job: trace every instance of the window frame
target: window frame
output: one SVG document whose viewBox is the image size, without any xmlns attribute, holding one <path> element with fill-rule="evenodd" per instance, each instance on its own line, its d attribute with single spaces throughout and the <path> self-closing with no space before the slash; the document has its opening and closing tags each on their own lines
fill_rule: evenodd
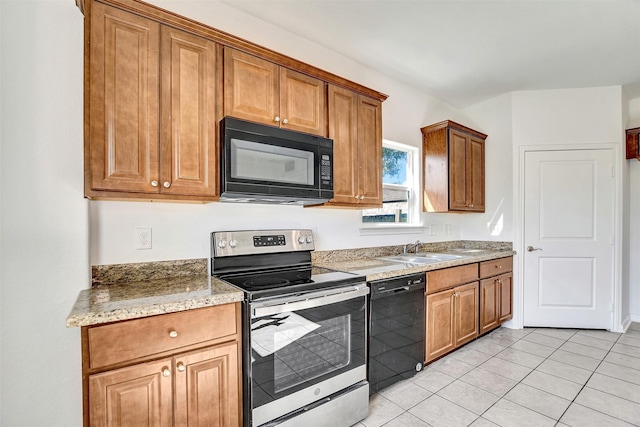
<svg viewBox="0 0 640 427">
<path fill-rule="evenodd" d="M 422 219 L 420 213 L 420 194 L 419 187 L 420 165 L 420 147 L 394 141 L 383 139 L 382 144 L 383 147 L 407 153 L 407 185 L 389 184 L 382 183 L 383 188 L 398 189 L 407 189 L 409 192 L 407 204 L 407 222 L 363 222 L 362 219 L 367 208 L 361 211 L 361 221 L 360 234 L 371 234 L 371 231 L 387 229 L 391 231 L 401 229 L 411 232 L 415 229 L 418 233 L 422 227 Z"/>
</svg>

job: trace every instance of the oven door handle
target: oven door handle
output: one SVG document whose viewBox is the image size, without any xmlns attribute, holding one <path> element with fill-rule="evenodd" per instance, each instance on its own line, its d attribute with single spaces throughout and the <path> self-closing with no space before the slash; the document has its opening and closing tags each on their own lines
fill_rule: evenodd
<svg viewBox="0 0 640 427">
<path fill-rule="evenodd" d="M 366 285 L 344 288 L 340 288 L 329 293 L 325 293 L 317 296 L 301 296 L 297 298 L 278 303 L 264 305 L 260 303 L 252 304 L 251 310 L 252 318 L 262 317 L 264 316 L 313 308 L 344 301 L 369 294 L 369 289 Z"/>
</svg>

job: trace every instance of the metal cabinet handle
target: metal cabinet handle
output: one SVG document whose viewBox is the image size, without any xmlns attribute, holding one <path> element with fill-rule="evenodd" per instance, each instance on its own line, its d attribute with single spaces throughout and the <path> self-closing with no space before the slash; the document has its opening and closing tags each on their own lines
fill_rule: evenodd
<svg viewBox="0 0 640 427">
<path fill-rule="evenodd" d="M 155 180 L 151 182 L 151 186 L 154 187 L 158 187 L 158 181 Z"/>
<path fill-rule="evenodd" d="M 288 119 L 284 118 L 282 123 L 286 125 L 287 123 L 288 125 Z"/>
<path fill-rule="evenodd" d="M 178 362 L 177 366 L 177 370 L 180 372 L 184 372 L 186 370 L 186 366 L 181 362 Z"/>
<path fill-rule="evenodd" d="M 538 251 L 542 251 L 542 249 L 540 248 L 535 248 L 531 246 L 528 246 L 527 249 L 528 252 Z"/>
<path fill-rule="evenodd" d="M 280 118 L 281 117 L 277 116 L 274 118 L 274 122 L 280 122 Z"/>
<path fill-rule="evenodd" d="M 167 367 L 163 367 L 162 370 L 162 375 L 165 377 L 169 377 L 171 374 L 171 370 Z"/>
<path fill-rule="evenodd" d="M 169 333 L 169 337 L 174 338 L 176 338 L 178 336 L 178 332 L 174 330 L 171 330 Z"/>
<path fill-rule="evenodd" d="M 163 184 L 164 188 L 169 188 L 171 185 L 171 183 L 167 181 L 166 180 Z"/>
</svg>

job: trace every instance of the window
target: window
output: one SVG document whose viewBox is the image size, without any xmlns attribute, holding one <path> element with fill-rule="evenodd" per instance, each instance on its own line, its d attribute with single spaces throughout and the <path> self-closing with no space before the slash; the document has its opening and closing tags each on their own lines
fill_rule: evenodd
<svg viewBox="0 0 640 427">
<path fill-rule="evenodd" d="M 419 221 L 418 201 L 419 197 L 417 192 L 418 184 L 418 148 L 383 139 L 382 167 L 383 175 L 383 204 L 382 208 L 362 210 L 362 223 L 375 223 L 379 224 L 390 223 L 416 225 Z"/>
</svg>

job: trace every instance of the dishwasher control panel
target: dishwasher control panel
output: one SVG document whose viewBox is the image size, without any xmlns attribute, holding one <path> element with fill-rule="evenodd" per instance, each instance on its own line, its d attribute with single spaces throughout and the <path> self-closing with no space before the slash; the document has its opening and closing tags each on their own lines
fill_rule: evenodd
<svg viewBox="0 0 640 427">
<path fill-rule="evenodd" d="M 395 292 L 409 291 L 424 288 L 426 281 L 426 277 L 424 273 L 401 276 L 392 278 L 369 282 L 371 289 L 371 295 Z"/>
</svg>

